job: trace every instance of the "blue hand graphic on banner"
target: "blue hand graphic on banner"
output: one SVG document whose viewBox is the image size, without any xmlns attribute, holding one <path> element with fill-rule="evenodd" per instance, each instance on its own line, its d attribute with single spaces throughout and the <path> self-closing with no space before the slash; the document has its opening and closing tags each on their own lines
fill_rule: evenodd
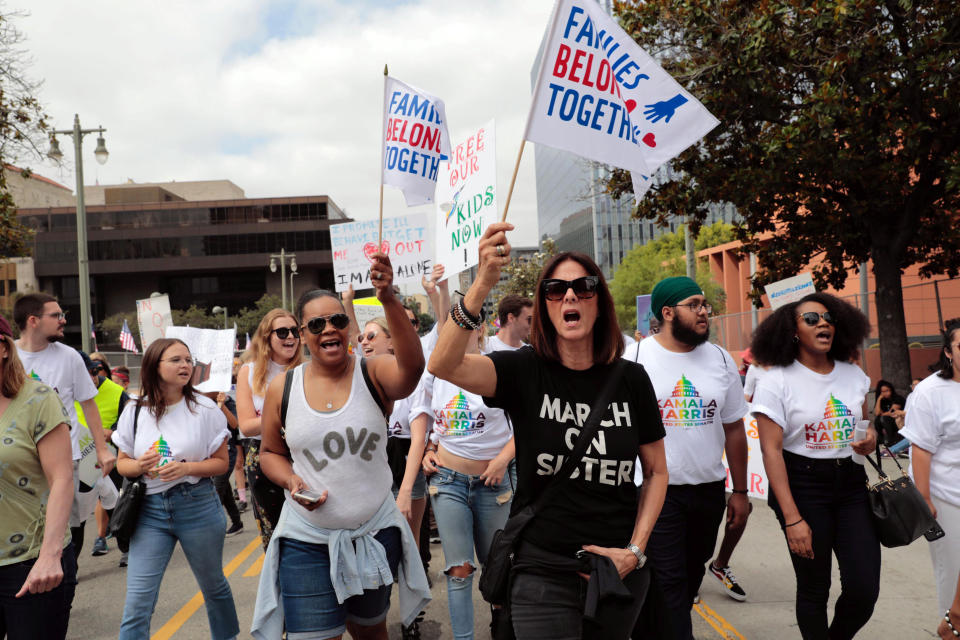
<svg viewBox="0 0 960 640">
<path fill-rule="evenodd" d="M 689 101 L 682 94 L 678 94 L 668 100 L 658 102 L 653 104 L 645 105 L 644 117 L 654 123 L 665 118 L 668 124 L 678 108 Z"/>
</svg>

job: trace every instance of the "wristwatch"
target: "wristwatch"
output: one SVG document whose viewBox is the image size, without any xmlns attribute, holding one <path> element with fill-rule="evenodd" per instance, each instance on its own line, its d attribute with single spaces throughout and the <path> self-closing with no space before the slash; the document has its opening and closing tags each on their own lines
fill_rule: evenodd
<svg viewBox="0 0 960 640">
<path fill-rule="evenodd" d="M 637 564 L 635 570 L 643 568 L 647 560 L 647 557 L 641 549 L 637 545 L 633 544 L 628 544 L 625 548 L 633 553 L 637 558 Z"/>
</svg>

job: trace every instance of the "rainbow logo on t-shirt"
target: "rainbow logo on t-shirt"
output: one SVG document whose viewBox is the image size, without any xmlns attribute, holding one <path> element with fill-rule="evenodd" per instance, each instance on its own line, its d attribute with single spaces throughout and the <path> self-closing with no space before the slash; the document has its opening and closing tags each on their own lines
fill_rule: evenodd
<svg viewBox="0 0 960 640">
<path fill-rule="evenodd" d="M 39 375 L 32 369 L 31 370 L 29 377 L 34 380 L 38 381 L 42 381 Z"/>
<path fill-rule="evenodd" d="M 150 448 L 158 453 L 161 457 L 155 467 L 158 468 L 165 466 L 173 461 L 172 451 L 163 436 L 161 435 L 159 439 L 152 444 Z"/>
<path fill-rule="evenodd" d="M 804 424 L 805 448 L 815 450 L 841 449 L 852 443 L 857 420 L 852 411 L 845 404 L 830 393 L 823 415 L 822 421 Z"/>
<path fill-rule="evenodd" d="M 436 412 L 435 431 L 441 436 L 463 436 L 482 433 L 485 425 L 485 415 L 481 412 L 474 413 L 470 408 L 469 402 L 463 391 L 459 390 L 444 406 L 442 410 Z"/>
<path fill-rule="evenodd" d="M 683 373 L 675 386 L 670 396 L 664 399 L 658 399 L 662 420 L 665 428 L 675 427 L 684 428 L 704 427 L 713 423 L 717 407 L 717 400 L 708 400 L 702 397 L 694 385 Z"/>
</svg>

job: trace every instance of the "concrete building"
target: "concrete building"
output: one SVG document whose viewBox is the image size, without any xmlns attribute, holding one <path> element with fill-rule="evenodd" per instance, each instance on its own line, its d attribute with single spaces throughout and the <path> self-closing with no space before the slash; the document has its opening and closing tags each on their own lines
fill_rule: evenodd
<svg viewBox="0 0 960 640">
<path fill-rule="evenodd" d="M 76 200 L 71 189 L 41 175 L 26 171 L 18 167 L 7 164 L 3 168 L 7 189 L 17 207 L 40 207 L 73 206 Z"/>
<path fill-rule="evenodd" d="M 266 292 L 280 295 L 280 270 L 269 271 L 270 253 L 296 252 L 297 275 L 291 279 L 294 297 L 309 287 L 324 286 L 334 288 L 329 224 L 347 220 L 340 208 L 327 196 L 246 199 L 241 188 L 226 180 L 208 182 L 132 184 L 89 188 L 85 192 L 103 204 L 87 206 L 88 250 L 93 318 L 95 322 L 115 313 L 135 311 L 135 302 L 157 291 L 169 294 L 174 309 L 184 309 L 194 304 L 207 309 L 220 305 L 233 313 L 252 304 Z M 68 343 L 78 338 L 80 329 L 75 205 L 18 208 L 19 220 L 35 231 L 33 254 L 38 289 L 55 294 L 68 312 Z M 215 199 L 190 200 L 194 196 Z"/>
</svg>

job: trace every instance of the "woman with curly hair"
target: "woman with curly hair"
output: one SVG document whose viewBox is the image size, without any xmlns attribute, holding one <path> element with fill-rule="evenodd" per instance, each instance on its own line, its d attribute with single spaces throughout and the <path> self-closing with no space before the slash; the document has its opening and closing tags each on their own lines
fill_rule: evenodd
<svg viewBox="0 0 960 640">
<path fill-rule="evenodd" d="M 300 339 L 299 326 L 294 315 L 282 309 L 273 309 L 266 314 L 259 324 L 252 340 L 250 361 L 241 367 L 237 376 L 237 410 L 240 434 L 246 439 L 244 467 L 253 506 L 254 515 L 259 527 L 262 543 L 266 550 L 284 501 L 282 490 L 269 482 L 263 474 L 260 466 L 261 418 L 267 387 L 276 376 L 299 365 L 303 359 Z"/>
<path fill-rule="evenodd" d="M 796 615 L 803 639 L 851 639 L 870 618 L 879 592 L 880 546 L 874 530 L 868 501 L 865 469 L 851 460 L 852 453 L 869 454 L 876 445 L 876 432 L 870 426 L 864 439 L 854 441 L 854 429 L 865 413 L 864 403 L 871 381 L 853 362 L 869 327 L 866 317 L 846 302 L 826 293 L 814 293 L 774 311 L 757 329 L 750 349 L 757 363 L 770 368 L 759 381 L 751 410 L 757 419 L 764 464 L 772 491 L 768 501 L 785 533 L 797 581 Z M 832 554 L 837 556 L 842 585 L 832 622 L 828 624 L 827 605 L 830 587 Z"/>
</svg>

